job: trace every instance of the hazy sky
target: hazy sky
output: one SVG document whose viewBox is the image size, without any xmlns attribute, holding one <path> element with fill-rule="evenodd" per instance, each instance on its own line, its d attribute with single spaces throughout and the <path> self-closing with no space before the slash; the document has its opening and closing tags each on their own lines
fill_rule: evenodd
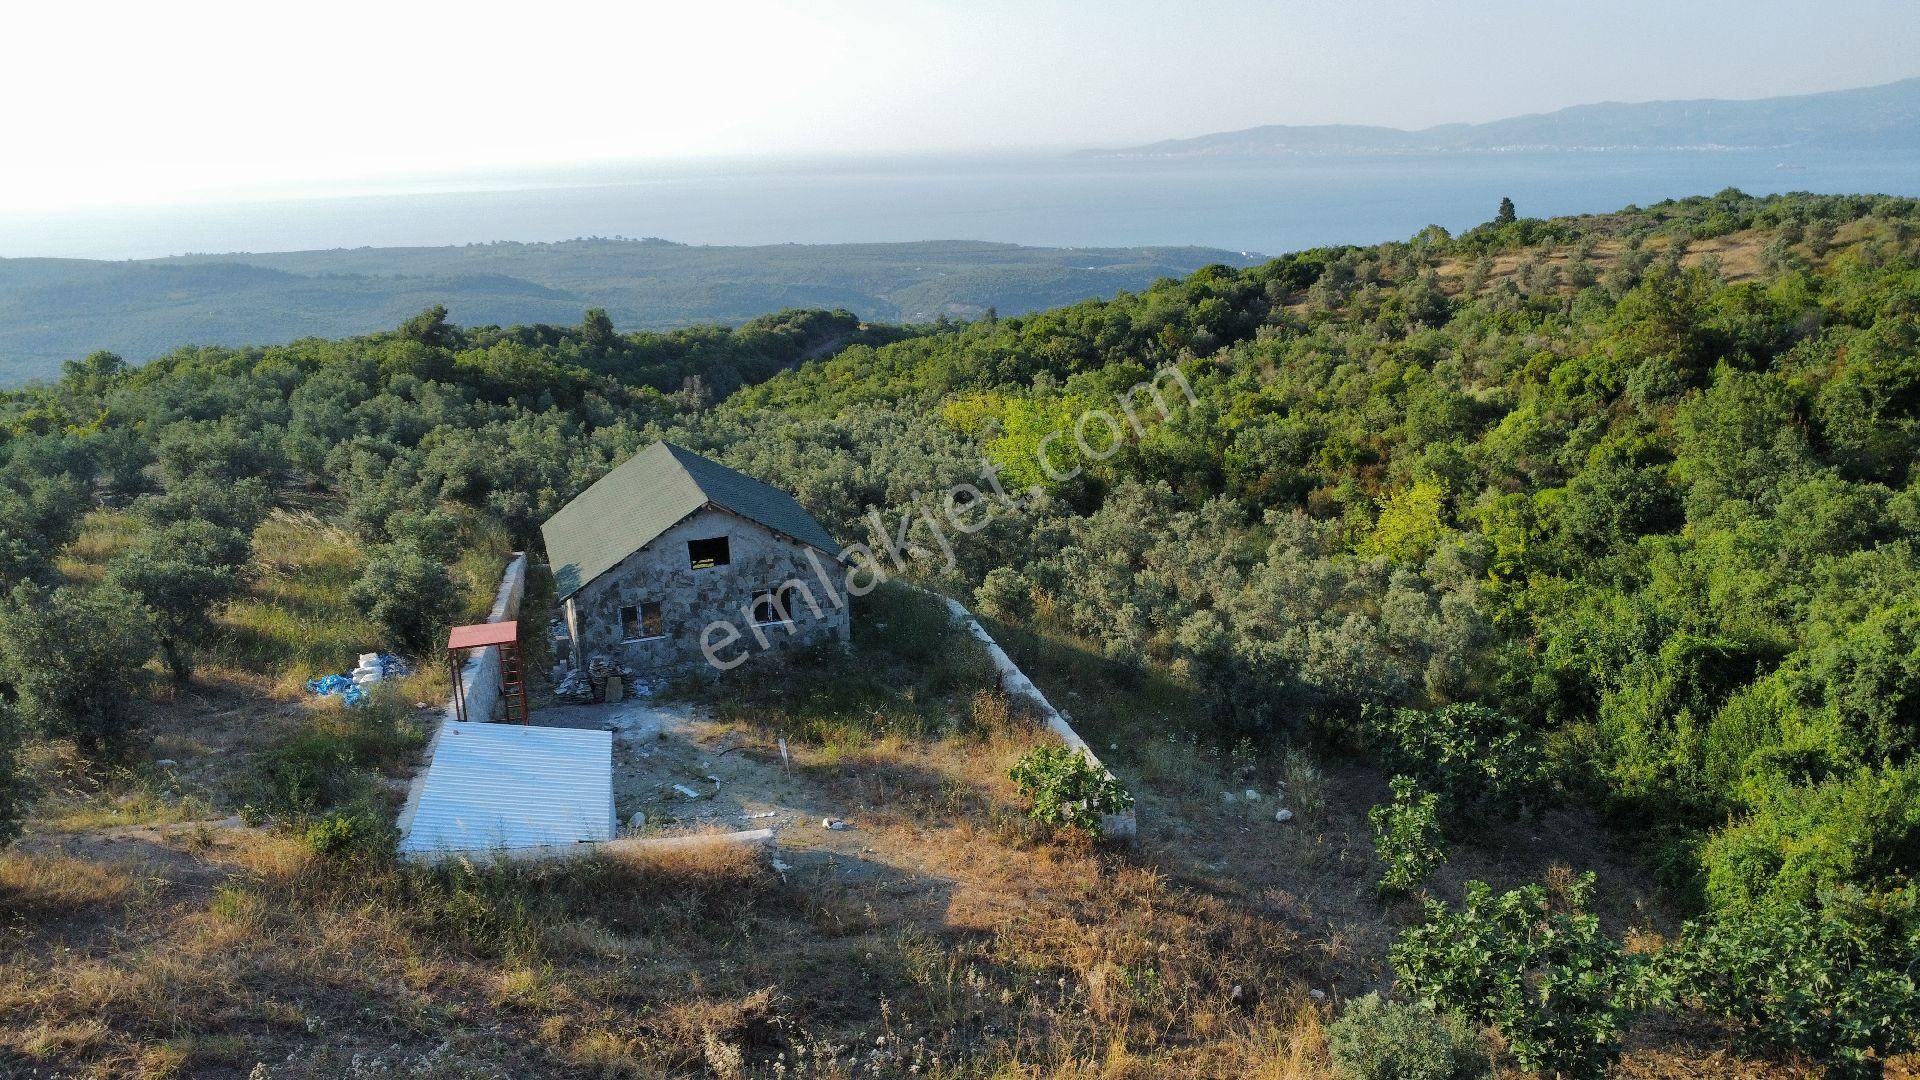
<svg viewBox="0 0 1920 1080">
<path fill-rule="evenodd" d="M 1904 0 L 1809 3 L 1749 0 L 1226 2 L 987 0 L 810 0 L 804 3 L 484 2 L 181 0 L 119 4 L 71 0 L 9 4 L 0 32 L 0 210 L 340 191 L 339 180 L 515 165 L 720 155 L 863 154 L 1124 144 L 1271 123 L 1358 122 L 1408 127 L 1497 117 L 1598 100 L 1765 96 L 1872 84 L 1920 74 L 1920 5 Z"/>
</svg>

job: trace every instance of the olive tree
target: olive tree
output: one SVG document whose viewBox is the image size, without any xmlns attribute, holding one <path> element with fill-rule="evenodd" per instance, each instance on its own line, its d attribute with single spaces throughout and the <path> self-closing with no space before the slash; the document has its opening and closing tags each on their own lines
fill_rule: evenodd
<svg viewBox="0 0 1920 1080">
<path fill-rule="evenodd" d="M 0 603 L 0 682 L 11 688 L 18 712 L 28 728 L 50 736 L 71 738 L 86 752 L 97 756 L 117 754 L 139 722 L 132 701 L 143 678 L 142 665 L 154 653 L 154 639 L 147 621 L 139 617 L 140 599 L 112 583 L 89 587 L 66 585 L 51 589 L 28 583 L 17 585 Z"/>
<path fill-rule="evenodd" d="M 23 735 L 17 712 L 0 700 L 0 848 L 3 848 L 18 836 L 28 793 L 15 756 Z"/>
<path fill-rule="evenodd" d="M 390 646 L 416 658 L 427 654 L 438 642 L 438 636 L 445 631 L 459 605 L 458 591 L 446 568 L 423 552 L 416 544 L 402 541 L 381 546 L 372 553 L 362 574 L 348 594 L 349 602 L 380 625 Z"/>
<path fill-rule="evenodd" d="M 242 534 L 206 521 L 182 521 L 150 533 L 110 564 L 108 579 L 140 599 L 151 618 L 162 654 L 174 681 L 184 683 L 193 673 L 193 655 L 215 631 L 214 614 L 242 590 L 249 547 Z"/>
</svg>

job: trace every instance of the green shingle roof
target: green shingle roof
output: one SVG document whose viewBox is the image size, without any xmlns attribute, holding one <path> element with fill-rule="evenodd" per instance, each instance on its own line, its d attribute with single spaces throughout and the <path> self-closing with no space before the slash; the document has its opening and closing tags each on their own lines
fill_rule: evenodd
<svg viewBox="0 0 1920 1080">
<path fill-rule="evenodd" d="M 597 481 L 543 525 L 542 530 L 559 598 L 566 599 L 697 510 L 712 504 L 834 556 L 840 550 L 836 542 L 791 495 L 663 440 L 644 449 Z"/>
</svg>

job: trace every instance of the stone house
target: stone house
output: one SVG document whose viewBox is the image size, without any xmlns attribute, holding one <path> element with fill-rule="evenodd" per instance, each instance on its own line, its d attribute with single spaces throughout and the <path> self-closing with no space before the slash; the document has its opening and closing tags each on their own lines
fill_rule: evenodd
<svg viewBox="0 0 1920 1080">
<path fill-rule="evenodd" d="M 665 441 L 649 446 L 599 480 L 545 523 L 542 531 L 572 643 L 572 660 L 577 669 L 597 655 L 620 661 L 641 676 L 727 671 L 766 651 L 850 639 L 845 567 L 835 540 L 788 494 Z"/>
</svg>

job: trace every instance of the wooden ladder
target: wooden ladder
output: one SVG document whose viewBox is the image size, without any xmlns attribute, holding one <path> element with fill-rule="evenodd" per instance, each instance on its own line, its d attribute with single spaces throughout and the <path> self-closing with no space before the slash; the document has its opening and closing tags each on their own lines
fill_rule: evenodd
<svg viewBox="0 0 1920 1080">
<path fill-rule="evenodd" d="M 505 722 L 529 723 L 529 709 L 520 653 L 518 643 L 506 643 L 499 646 L 500 650 L 501 679 L 500 686 L 505 708 Z"/>
</svg>

